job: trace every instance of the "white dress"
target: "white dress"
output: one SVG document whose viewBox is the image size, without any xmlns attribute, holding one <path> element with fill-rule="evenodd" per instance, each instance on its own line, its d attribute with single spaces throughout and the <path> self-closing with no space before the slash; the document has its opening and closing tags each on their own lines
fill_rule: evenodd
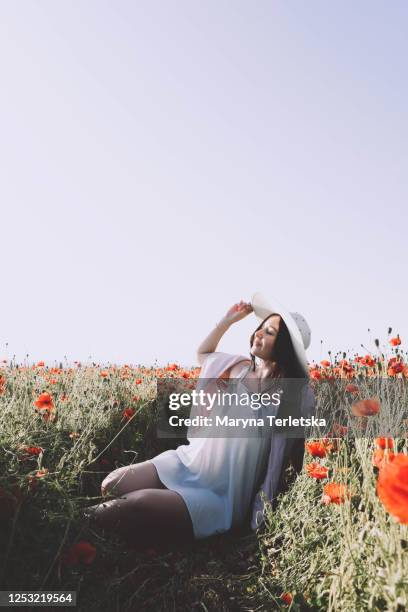
<svg viewBox="0 0 408 612">
<path fill-rule="evenodd" d="M 180 494 L 184 500 L 191 516 L 195 538 L 199 539 L 227 531 L 232 527 L 241 524 L 246 517 L 260 480 L 266 468 L 270 449 L 270 436 L 264 434 L 260 437 L 222 437 L 189 438 L 190 443 L 181 445 L 176 449 L 168 450 L 149 460 L 155 465 L 160 479 L 167 488 Z M 254 410 L 249 406 L 233 405 L 217 407 L 217 413 L 236 417 L 238 410 L 240 416 L 254 417 L 258 418 L 263 416 L 265 408 Z M 236 383 L 235 392 L 250 395 L 250 391 L 244 383 L 244 379 L 250 367 L 246 365 Z"/>
</svg>

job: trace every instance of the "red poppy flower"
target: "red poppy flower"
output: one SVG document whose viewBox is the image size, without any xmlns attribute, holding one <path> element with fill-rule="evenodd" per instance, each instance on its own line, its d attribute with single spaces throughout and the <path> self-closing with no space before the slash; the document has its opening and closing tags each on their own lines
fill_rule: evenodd
<svg viewBox="0 0 408 612">
<path fill-rule="evenodd" d="M 139 378 L 135 380 L 135 384 L 138 385 L 142 383 L 142 379 Z"/>
<path fill-rule="evenodd" d="M 339 449 L 339 442 L 337 438 L 323 438 L 321 441 L 324 446 L 325 447 L 327 452 L 336 451 Z"/>
<path fill-rule="evenodd" d="M 124 410 L 123 414 L 123 418 L 130 420 L 133 415 L 135 414 L 135 410 L 132 408 L 128 408 Z"/>
<path fill-rule="evenodd" d="M 334 424 L 333 422 L 333 433 L 338 436 L 342 436 L 347 434 L 348 430 L 348 427 L 335 422 Z"/>
<path fill-rule="evenodd" d="M 311 477 L 315 478 L 316 479 L 324 479 L 328 477 L 328 473 L 329 471 L 327 467 L 323 466 L 318 463 L 314 462 L 306 465 L 307 474 Z"/>
<path fill-rule="evenodd" d="M 331 503 L 340 504 L 344 502 L 347 497 L 350 497 L 350 493 L 345 485 L 339 483 L 331 482 L 324 485 L 323 491 L 322 502 L 327 505 Z"/>
<path fill-rule="evenodd" d="M 377 493 L 382 503 L 388 512 L 396 518 L 401 524 L 408 524 L 408 456 L 402 453 L 398 453 L 393 457 L 392 461 L 384 462 L 380 469 L 377 484 Z"/>
<path fill-rule="evenodd" d="M 353 384 L 348 384 L 345 388 L 345 392 L 356 394 L 359 392 L 359 388 L 357 385 Z"/>
<path fill-rule="evenodd" d="M 48 468 L 44 468 L 40 470 L 37 470 L 35 476 L 36 478 L 40 478 L 45 476 L 47 475 L 49 471 Z"/>
<path fill-rule="evenodd" d="M 366 355 L 365 357 L 360 359 L 360 363 L 361 365 L 365 365 L 371 367 L 373 367 L 375 364 L 375 359 L 373 359 L 370 355 Z"/>
<path fill-rule="evenodd" d="M 52 422 L 57 420 L 57 418 L 55 414 L 51 413 L 51 411 L 46 409 L 42 415 L 44 421 L 50 421 Z"/>
<path fill-rule="evenodd" d="M 326 360 L 323 360 L 319 363 L 324 367 L 330 367 L 331 364 L 330 361 Z"/>
<path fill-rule="evenodd" d="M 63 555 L 62 559 L 62 563 L 68 566 L 72 566 L 80 564 L 81 562 L 87 565 L 92 564 L 95 559 L 96 555 L 96 548 L 90 543 L 86 541 L 82 540 L 72 546 L 67 553 Z"/>
<path fill-rule="evenodd" d="M 404 373 L 405 365 L 401 362 L 395 362 L 388 368 L 387 372 L 389 376 L 395 376 L 400 373 Z"/>
<path fill-rule="evenodd" d="M 38 478 L 42 478 L 48 474 L 49 470 L 45 467 L 44 469 L 36 471 L 35 475 L 29 475 L 28 478 L 28 482 L 30 490 L 30 491 L 34 492 L 37 488 L 38 484 Z"/>
<path fill-rule="evenodd" d="M 101 371 L 100 374 L 101 377 L 105 378 L 107 377 L 109 373 L 106 371 Z"/>
<path fill-rule="evenodd" d="M 42 410 L 43 409 L 48 409 L 48 410 L 53 408 L 53 400 L 52 396 L 48 393 L 44 393 L 40 394 L 40 395 L 35 402 L 34 401 L 36 407 Z"/>
<path fill-rule="evenodd" d="M 386 452 L 381 448 L 379 448 L 374 451 L 372 459 L 372 463 L 374 467 L 381 468 L 384 464 L 384 463 L 388 461 L 392 461 L 395 456 L 392 450 L 388 451 L 388 453 L 384 453 Z"/>
<path fill-rule="evenodd" d="M 309 442 L 305 443 L 306 450 L 313 456 L 322 458 L 326 456 L 327 452 L 328 452 L 326 446 L 322 442 L 318 441 L 311 441 L 313 442 Z"/>
<path fill-rule="evenodd" d="M 27 454 L 32 455 L 39 455 L 45 449 L 41 448 L 43 447 L 23 445 L 19 447 L 20 450 Z"/>
<path fill-rule="evenodd" d="M 379 400 L 374 398 L 375 399 L 367 399 L 359 401 L 354 403 L 351 408 L 352 412 L 355 416 L 372 416 L 378 413 L 381 406 Z"/>
<path fill-rule="evenodd" d="M 379 437 L 374 440 L 376 444 L 379 448 L 383 449 L 387 448 L 392 449 L 394 448 L 394 442 L 392 438 L 383 437 Z"/>
<path fill-rule="evenodd" d="M 293 598 L 290 592 L 283 592 L 280 597 L 283 602 L 288 605 L 292 604 Z"/>
<path fill-rule="evenodd" d="M 391 338 L 390 341 L 389 341 L 392 346 L 397 346 L 401 344 L 401 340 L 398 333 L 397 337 Z"/>
</svg>

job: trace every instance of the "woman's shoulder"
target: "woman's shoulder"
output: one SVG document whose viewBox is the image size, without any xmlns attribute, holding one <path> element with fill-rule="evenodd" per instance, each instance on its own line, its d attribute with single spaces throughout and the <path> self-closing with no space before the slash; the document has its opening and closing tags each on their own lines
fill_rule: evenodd
<svg viewBox="0 0 408 612">
<path fill-rule="evenodd" d="M 224 372 L 237 366 L 239 366 L 242 370 L 242 362 L 250 363 L 250 360 L 244 355 L 231 354 L 222 352 L 214 352 L 208 354 L 203 364 L 202 363 L 201 376 L 208 378 L 216 378 Z"/>
<path fill-rule="evenodd" d="M 230 378 L 239 378 L 243 371 L 248 368 L 248 367 L 251 363 L 251 359 L 245 358 L 236 363 L 230 368 L 229 375 Z"/>
</svg>

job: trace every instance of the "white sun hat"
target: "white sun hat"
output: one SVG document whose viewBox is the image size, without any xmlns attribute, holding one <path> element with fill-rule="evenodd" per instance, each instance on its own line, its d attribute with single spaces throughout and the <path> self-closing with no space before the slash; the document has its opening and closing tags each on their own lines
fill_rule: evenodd
<svg viewBox="0 0 408 612">
<path fill-rule="evenodd" d="M 268 301 L 261 293 L 257 292 L 252 297 L 251 304 L 256 317 L 261 322 L 267 317 L 272 314 L 279 314 L 285 323 L 288 329 L 296 355 L 307 373 L 309 370 L 306 353 L 306 349 L 309 347 L 311 339 L 311 330 L 305 318 L 300 314 L 296 312 L 289 312 L 278 302 L 274 299 Z"/>
</svg>

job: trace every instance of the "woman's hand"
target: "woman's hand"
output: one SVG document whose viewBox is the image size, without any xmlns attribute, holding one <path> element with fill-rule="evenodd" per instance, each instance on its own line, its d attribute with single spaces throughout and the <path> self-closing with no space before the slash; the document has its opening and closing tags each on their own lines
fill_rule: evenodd
<svg viewBox="0 0 408 612">
<path fill-rule="evenodd" d="M 242 319 L 248 315 L 253 311 L 253 307 L 249 302 L 247 303 L 242 300 L 240 302 L 235 304 L 228 310 L 226 314 L 223 318 L 222 321 L 230 325 Z"/>
<path fill-rule="evenodd" d="M 253 311 L 253 306 L 249 303 L 245 303 L 242 299 L 239 303 L 235 304 L 229 309 L 224 317 L 219 321 L 206 339 L 200 345 L 197 350 L 197 355 L 198 363 L 202 365 L 207 355 L 207 354 L 215 352 L 218 344 L 220 340 L 231 324 L 242 319 Z"/>
</svg>

